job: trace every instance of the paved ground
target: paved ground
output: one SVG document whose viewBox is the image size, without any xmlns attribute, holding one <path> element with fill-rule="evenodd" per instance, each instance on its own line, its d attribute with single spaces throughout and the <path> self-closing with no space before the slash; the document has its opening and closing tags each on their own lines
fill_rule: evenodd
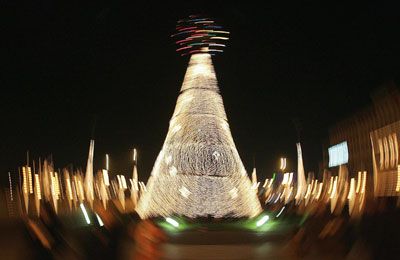
<svg viewBox="0 0 400 260">
<path fill-rule="evenodd" d="M 175 232 L 165 231 L 151 221 L 114 221 L 112 226 L 107 228 L 91 225 L 70 227 L 67 222 L 47 224 L 46 236 L 50 237 L 51 251 L 46 250 L 33 233 L 22 220 L 9 220 L 1 219 L 0 224 L 0 259 L 203 259 L 350 259 L 396 259 L 399 254 L 398 239 L 398 214 L 367 218 L 356 226 L 343 221 L 339 218 L 333 220 L 311 219 L 300 228 L 286 229 L 278 228 L 274 230 L 259 232 L 240 230 L 211 230 L 204 228 Z M 339 228 L 334 232 L 325 232 L 330 223 Z"/>
</svg>

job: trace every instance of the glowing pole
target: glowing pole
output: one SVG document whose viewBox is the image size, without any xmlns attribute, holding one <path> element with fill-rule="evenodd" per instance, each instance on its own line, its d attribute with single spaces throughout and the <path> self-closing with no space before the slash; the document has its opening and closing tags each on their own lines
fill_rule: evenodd
<svg viewBox="0 0 400 260">
<path fill-rule="evenodd" d="M 118 197 L 122 207 L 123 212 L 125 209 L 125 204 L 126 206 L 125 199 L 125 190 L 127 189 L 127 185 L 126 180 L 124 175 L 117 175 L 118 183 Z"/>
<path fill-rule="evenodd" d="M 297 176 L 297 190 L 295 198 L 297 204 L 304 198 L 307 188 L 306 184 L 304 167 L 303 162 L 301 144 L 299 143 L 296 144 L 297 148 L 298 163 Z"/>
<path fill-rule="evenodd" d="M 83 203 L 81 203 L 80 206 L 81 209 L 87 224 L 90 224 L 91 222 L 85 207 Z"/>
<path fill-rule="evenodd" d="M 90 143 L 89 153 L 88 158 L 86 171 L 85 178 L 85 189 L 86 199 L 89 203 L 90 207 L 93 208 L 94 195 L 93 178 L 93 167 L 94 147 L 94 140 L 91 140 Z"/>
<path fill-rule="evenodd" d="M 286 168 L 286 158 L 282 157 L 281 159 L 280 157 L 280 169 L 283 173 Z"/>
<path fill-rule="evenodd" d="M 109 200 L 108 191 L 108 186 L 110 186 L 108 171 L 105 169 L 103 169 L 102 172 L 102 180 L 100 183 L 100 191 L 101 197 L 103 204 L 104 209 L 108 208 L 107 207 L 107 201 Z"/>
<path fill-rule="evenodd" d="M 135 210 L 137 206 L 139 189 L 138 185 L 138 181 L 137 164 L 137 151 L 135 147 L 133 150 L 133 171 L 132 178 L 131 195 L 131 199 L 133 204 L 134 210 Z"/>
<path fill-rule="evenodd" d="M 42 194 L 41 191 L 39 174 L 34 174 L 35 178 L 34 177 L 35 183 L 35 201 L 37 213 L 38 216 L 40 216 L 40 202 L 42 198 Z"/>
<path fill-rule="evenodd" d="M 26 166 L 23 166 L 22 169 L 22 175 L 23 179 L 22 184 L 22 190 L 24 201 L 25 208 L 26 212 L 26 214 L 28 214 L 29 202 L 29 190 L 30 192 L 29 186 L 28 175 L 29 173 L 28 168 L 30 167 Z"/>
<path fill-rule="evenodd" d="M 47 160 L 44 160 L 43 167 L 42 184 L 43 182 L 43 193 L 46 200 L 46 201 L 50 202 L 51 200 L 51 177 L 49 172 L 50 170 Z"/>
</svg>

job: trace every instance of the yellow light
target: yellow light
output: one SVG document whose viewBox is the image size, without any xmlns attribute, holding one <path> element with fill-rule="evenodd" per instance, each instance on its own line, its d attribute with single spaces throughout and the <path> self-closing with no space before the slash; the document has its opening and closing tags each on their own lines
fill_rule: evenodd
<svg viewBox="0 0 400 260">
<path fill-rule="evenodd" d="M 365 171 L 363 172 L 362 185 L 361 192 L 362 194 L 365 193 L 366 185 L 366 176 L 367 172 Z"/>
<path fill-rule="evenodd" d="M 318 180 L 315 180 L 313 189 L 312 190 L 312 195 L 315 196 L 317 191 L 318 185 Z"/>
<path fill-rule="evenodd" d="M 330 198 L 333 199 L 335 197 L 337 190 L 337 181 L 338 177 L 336 175 L 334 180 L 332 189 Z"/>
<path fill-rule="evenodd" d="M 320 183 L 319 186 L 318 192 L 316 198 L 317 201 L 319 199 L 322 192 L 323 184 L 324 183 Z"/>
<path fill-rule="evenodd" d="M 73 200 L 72 192 L 71 181 L 70 183 L 70 178 L 67 178 L 66 181 L 67 190 L 68 198 L 69 200 Z"/>
<path fill-rule="evenodd" d="M 311 183 L 307 185 L 307 188 L 306 193 L 304 197 L 306 199 L 310 196 L 312 189 L 314 181 L 313 179 Z"/>
<path fill-rule="evenodd" d="M 228 124 L 210 54 L 204 53 L 192 55 L 170 124 L 168 132 L 161 150 L 156 160 L 150 177 L 147 183 L 148 192 L 146 186 L 140 181 L 140 193 L 141 197 L 137 207 L 138 214 L 143 218 L 154 216 L 165 216 L 181 215 L 192 217 L 211 215 L 215 217 L 221 217 L 231 214 L 238 217 L 244 216 L 249 217 L 257 215 L 261 209 L 255 190 L 251 189 L 251 182 L 249 178 L 234 144 Z M 183 186 L 197 196 L 189 195 L 186 199 Z M 218 200 L 210 199 L 208 191 L 213 191 Z M 202 207 L 189 207 L 197 201 L 201 201 Z M 175 191 L 168 196 L 164 195 L 167 190 Z"/>
<path fill-rule="evenodd" d="M 117 175 L 118 185 L 120 190 L 122 187 L 122 183 L 120 175 Z"/>
<path fill-rule="evenodd" d="M 270 179 L 266 178 L 264 183 L 262 187 L 265 188 L 267 185 L 269 180 Z"/>
<path fill-rule="evenodd" d="M 333 176 L 331 176 L 330 181 L 330 185 L 327 193 L 330 194 L 331 194 L 333 186 Z"/>
<path fill-rule="evenodd" d="M 122 187 L 123 189 L 127 189 L 127 185 L 126 180 L 124 175 L 121 175 L 121 181 Z"/>
<path fill-rule="evenodd" d="M 103 180 L 105 185 L 108 186 L 110 185 L 109 179 L 108 170 L 104 170 L 104 168 L 102 172 L 103 174 Z"/>
<path fill-rule="evenodd" d="M 350 188 L 349 190 L 348 197 L 347 197 L 349 200 L 353 198 L 354 197 L 355 183 L 355 179 L 353 178 L 351 178 L 350 183 Z"/>
<path fill-rule="evenodd" d="M 29 193 L 32 194 L 33 194 L 33 183 L 32 178 L 31 167 L 27 167 L 28 179 L 29 189 Z"/>
<path fill-rule="evenodd" d="M 282 181 L 282 185 L 288 184 L 289 174 L 288 173 L 284 173 L 283 180 Z"/>
<path fill-rule="evenodd" d="M 397 170 L 397 179 L 396 188 L 396 192 L 399 192 L 400 190 L 400 165 L 398 165 Z"/>
<path fill-rule="evenodd" d="M 133 150 L 133 161 L 136 162 L 137 162 L 137 151 L 135 147 Z"/>
<path fill-rule="evenodd" d="M 41 195 L 40 183 L 39 178 L 39 174 L 35 174 L 35 183 L 36 193 L 38 200 L 41 200 L 42 196 Z"/>
<path fill-rule="evenodd" d="M 24 167 L 22 167 L 23 175 L 23 192 L 26 194 L 28 194 L 29 190 L 28 189 L 28 184 L 27 175 L 26 168 Z"/>
<path fill-rule="evenodd" d="M 361 171 L 359 171 L 358 174 L 357 182 L 356 193 L 359 193 L 361 185 L 361 180 L 362 182 L 361 175 Z"/>
<path fill-rule="evenodd" d="M 282 157 L 281 159 L 280 157 L 280 170 L 284 171 L 286 168 L 286 158 Z"/>
</svg>

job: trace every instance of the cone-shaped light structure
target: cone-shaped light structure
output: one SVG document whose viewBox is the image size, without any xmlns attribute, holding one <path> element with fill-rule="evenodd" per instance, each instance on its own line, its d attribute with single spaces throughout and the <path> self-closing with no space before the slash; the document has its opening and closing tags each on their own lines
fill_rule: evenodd
<svg viewBox="0 0 400 260">
<path fill-rule="evenodd" d="M 141 217 L 181 215 L 189 217 L 208 216 L 218 217 L 231 216 L 237 217 L 248 216 L 254 216 L 260 212 L 261 208 L 255 192 L 251 187 L 251 182 L 247 175 L 232 138 L 219 89 L 210 54 L 205 53 L 192 55 L 169 127 L 168 133 L 163 146 L 154 165 L 152 173 L 147 185 L 147 191 L 140 200 L 137 210 Z"/>
</svg>

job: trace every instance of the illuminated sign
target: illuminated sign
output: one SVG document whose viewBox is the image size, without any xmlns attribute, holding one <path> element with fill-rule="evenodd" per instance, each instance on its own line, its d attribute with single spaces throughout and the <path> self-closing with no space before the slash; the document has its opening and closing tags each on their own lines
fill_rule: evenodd
<svg viewBox="0 0 400 260">
<path fill-rule="evenodd" d="M 346 141 L 341 143 L 340 143 L 329 148 L 328 147 L 329 159 L 329 167 L 333 167 L 341 165 L 347 163 L 349 158 L 347 142 Z"/>
</svg>

